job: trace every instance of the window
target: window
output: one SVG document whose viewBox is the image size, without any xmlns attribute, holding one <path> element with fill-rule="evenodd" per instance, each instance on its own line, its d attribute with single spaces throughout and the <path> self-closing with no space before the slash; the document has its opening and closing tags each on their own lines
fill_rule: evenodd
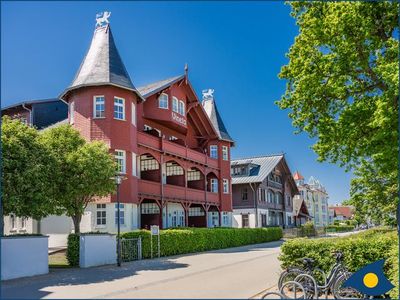
<svg viewBox="0 0 400 300">
<path fill-rule="evenodd" d="M 166 165 L 166 176 L 173 176 L 180 175 L 184 175 L 184 171 L 182 167 L 178 164 L 174 162 L 167 162 Z"/>
<path fill-rule="evenodd" d="M 216 145 L 210 145 L 210 157 L 216 159 L 218 158 L 218 146 Z"/>
<path fill-rule="evenodd" d="M 262 227 L 266 227 L 267 225 L 267 218 L 266 214 L 261 214 L 261 225 Z"/>
<path fill-rule="evenodd" d="M 159 96 L 158 101 L 158 107 L 164 109 L 168 109 L 168 95 L 164 93 L 163 93 Z"/>
<path fill-rule="evenodd" d="M 132 174 L 133 176 L 137 176 L 137 156 L 136 154 L 132 152 Z"/>
<path fill-rule="evenodd" d="M 26 229 L 27 219 L 25 217 L 21 217 L 20 221 L 21 219 L 21 229 Z"/>
<path fill-rule="evenodd" d="M 120 225 L 124 225 L 125 224 L 124 219 L 124 204 L 122 203 L 121 202 L 119 207 L 120 209 Z M 118 205 L 116 202 L 115 207 L 115 223 L 117 226 L 118 222 Z"/>
<path fill-rule="evenodd" d="M 192 170 L 188 170 L 187 175 L 187 181 L 196 181 L 201 179 L 201 175 L 200 171 L 199 171 L 195 169 L 190 169 Z"/>
<path fill-rule="evenodd" d="M 229 226 L 229 216 L 227 212 L 222 212 L 222 225 L 225 226 Z"/>
<path fill-rule="evenodd" d="M 11 230 L 15 230 L 16 228 L 16 218 L 14 214 L 10 214 L 10 226 Z"/>
<path fill-rule="evenodd" d="M 268 203 L 273 203 L 274 201 L 274 193 L 270 190 L 269 189 L 267 193 Z"/>
<path fill-rule="evenodd" d="M 228 147 L 226 146 L 222 146 L 222 159 L 226 161 L 229 160 L 228 155 Z"/>
<path fill-rule="evenodd" d="M 179 103 L 179 108 L 178 106 L 179 114 L 180 114 L 184 116 L 185 114 L 185 104 L 184 102 L 180 100 Z"/>
<path fill-rule="evenodd" d="M 106 204 L 97 204 L 96 207 L 96 225 L 100 226 L 105 225 L 106 225 Z"/>
<path fill-rule="evenodd" d="M 73 100 L 70 104 L 70 124 L 73 124 L 74 122 L 74 118 L 75 104 Z"/>
<path fill-rule="evenodd" d="M 178 102 L 179 102 L 177 98 L 175 97 L 173 97 L 172 104 L 172 109 L 174 112 L 179 113 L 179 106 Z"/>
<path fill-rule="evenodd" d="M 289 195 L 285 196 L 287 197 L 287 203 L 286 201 L 287 205 L 287 206 L 291 206 L 291 196 Z"/>
<path fill-rule="evenodd" d="M 114 119 L 123 120 L 125 120 L 125 100 L 122 98 L 115 97 L 114 100 Z"/>
<path fill-rule="evenodd" d="M 281 193 L 277 192 L 275 195 L 275 200 L 276 204 L 283 204 L 283 198 Z"/>
<path fill-rule="evenodd" d="M 248 192 L 247 188 L 242 188 L 241 193 L 241 197 L 242 201 L 247 201 L 248 199 Z"/>
<path fill-rule="evenodd" d="M 188 216 L 204 216 L 205 214 L 204 210 L 200 207 L 190 207 L 188 212 Z"/>
<path fill-rule="evenodd" d="M 144 214 L 159 214 L 160 212 L 159 206 L 155 203 L 142 203 L 141 206 L 141 213 Z"/>
<path fill-rule="evenodd" d="M 210 191 L 214 193 L 217 193 L 218 191 L 218 180 L 214 178 L 212 178 L 210 182 L 211 182 L 211 187 Z"/>
<path fill-rule="evenodd" d="M 94 96 L 94 113 L 93 117 L 96 118 L 104 118 L 105 116 L 105 100 L 104 96 Z"/>
<path fill-rule="evenodd" d="M 223 193 L 228 194 L 229 192 L 229 180 L 227 179 L 223 179 Z"/>
<path fill-rule="evenodd" d="M 126 173 L 126 155 L 125 151 L 121 150 L 115 150 L 115 158 L 117 165 L 117 172 L 124 173 Z"/>
<path fill-rule="evenodd" d="M 132 102 L 131 105 L 131 121 L 132 125 L 136 126 L 137 125 L 136 120 L 136 104 Z"/>
<path fill-rule="evenodd" d="M 245 228 L 249 228 L 249 215 L 247 214 L 243 214 L 242 217 L 242 227 Z"/>
<path fill-rule="evenodd" d="M 141 156 L 140 165 L 140 170 L 142 171 L 157 170 L 159 169 L 159 165 L 157 160 L 153 157 L 149 155 L 143 155 Z"/>
</svg>

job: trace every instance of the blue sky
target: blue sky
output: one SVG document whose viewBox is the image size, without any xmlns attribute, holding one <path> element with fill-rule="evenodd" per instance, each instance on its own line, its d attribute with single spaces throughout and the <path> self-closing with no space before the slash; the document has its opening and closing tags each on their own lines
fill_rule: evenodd
<svg viewBox="0 0 400 300">
<path fill-rule="evenodd" d="M 299 31 L 290 15 L 290 8 L 282 2 L 225 2 L 1 2 L 1 94 L 2 106 L 28 99 L 43 99 L 57 96 L 69 85 L 89 45 L 94 28 L 96 12 L 107 10 L 112 12 L 110 22 L 118 49 L 134 83 L 137 86 L 184 73 L 184 63 L 189 64 L 189 77 L 199 96 L 202 89 L 213 88 L 220 112 L 231 135 L 236 141 L 236 146 L 232 151 L 233 158 L 237 158 L 285 152 L 291 171 L 299 170 L 307 179 L 312 175 L 320 180 L 326 187 L 330 195 L 330 203 L 340 202 L 349 197 L 349 183 L 352 175 L 337 166 L 327 163 L 318 163 L 310 147 L 314 142 L 305 134 L 295 135 L 286 111 L 281 111 L 274 103 L 284 92 L 286 83 L 277 77 L 281 67 L 288 62 L 285 55 Z"/>
</svg>

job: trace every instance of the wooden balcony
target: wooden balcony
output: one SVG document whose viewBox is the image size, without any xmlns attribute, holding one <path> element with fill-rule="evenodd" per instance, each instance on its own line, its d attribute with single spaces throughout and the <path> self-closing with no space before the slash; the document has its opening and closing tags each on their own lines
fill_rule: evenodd
<svg viewBox="0 0 400 300">
<path fill-rule="evenodd" d="M 218 160 L 211 158 L 204 154 L 186 147 L 182 146 L 170 141 L 150 135 L 146 133 L 142 132 L 138 132 L 137 139 L 138 137 L 138 143 L 144 146 L 155 150 L 164 152 L 169 154 L 174 155 L 187 160 L 218 169 Z"/>
<path fill-rule="evenodd" d="M 216 205 L 220 205 L 220 200 L 219 193 L 213 193 L 195 189 L 187 188 L 179 186 L 167 184 L 163 184 L 163 194 L 165 199 L 168 200 L 187 201 L 197 203 L 208 203 Z M 138 192 L 144 196 L 160 198 L 162 193 L 161 188 L 161 183 L 138 179 Z"/>
</svg>

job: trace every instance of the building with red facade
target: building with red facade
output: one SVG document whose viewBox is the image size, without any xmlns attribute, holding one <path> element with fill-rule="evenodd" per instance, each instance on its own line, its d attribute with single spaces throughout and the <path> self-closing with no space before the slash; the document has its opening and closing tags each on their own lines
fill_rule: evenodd
<svg viewBox="0 0 400 300">
<path fill-rule="evenodd" d="M 226 129 L 216 106 L 212 90 L 206 90 L 201 103 L 188 78 L 187 67 L 184 74 L 137 88 L 132 81 L 117 50 L 109 24 L 96 27 L 90 47 L 72 83 L 59 97 L 68 105 L 68 121 L 88 141 L 99 140 L 104 141 L 115 156 L 119 170 L 126 178 L 120 186 L 121 216 L 122 231 L 138 228 L 147 228 L 151 225 L 159 225 L 163 228 L 182 226 L 230 226 L 232 208 L 230 166 L 230 149 L 234 144 Z M 87 211 L 90 221 L 90 230 L 102 230 L 112 232 L 116 230 L 116 201 L 115 194 L 88 205 Z"/>
</svg>

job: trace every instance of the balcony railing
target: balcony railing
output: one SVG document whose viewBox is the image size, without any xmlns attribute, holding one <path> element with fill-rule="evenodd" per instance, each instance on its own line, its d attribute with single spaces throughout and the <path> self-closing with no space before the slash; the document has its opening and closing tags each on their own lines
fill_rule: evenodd
<svg viewBox="0 0 400 300">
<path fill-rule="evenodd" d="M 163 187 L 163 194 L 165 198 L 192 201 L 198 203 L 208 203 L 218 205 L 220 201 L 219 193 L 207 192 L 203 190 L 192 189 L 174 185 L 164 184 Z M 138 180 L 138 185 L 139 193 L 151 196 L 151 195 L 161 197 L 161 183 L 144 180 Z"/>
<path fill-rule="evenodd" d="M 218 160 L 211 158 L 204 154 L 199 152 L 170 141 L 147 134 L 143 132 L 138 132 L 138 143 L 146 146 L 160 151 L 164 151 L 167 153 L 181 157 L 185 159 L 205 165 L 214 168 L 218 169 Z"/>
</svg>

